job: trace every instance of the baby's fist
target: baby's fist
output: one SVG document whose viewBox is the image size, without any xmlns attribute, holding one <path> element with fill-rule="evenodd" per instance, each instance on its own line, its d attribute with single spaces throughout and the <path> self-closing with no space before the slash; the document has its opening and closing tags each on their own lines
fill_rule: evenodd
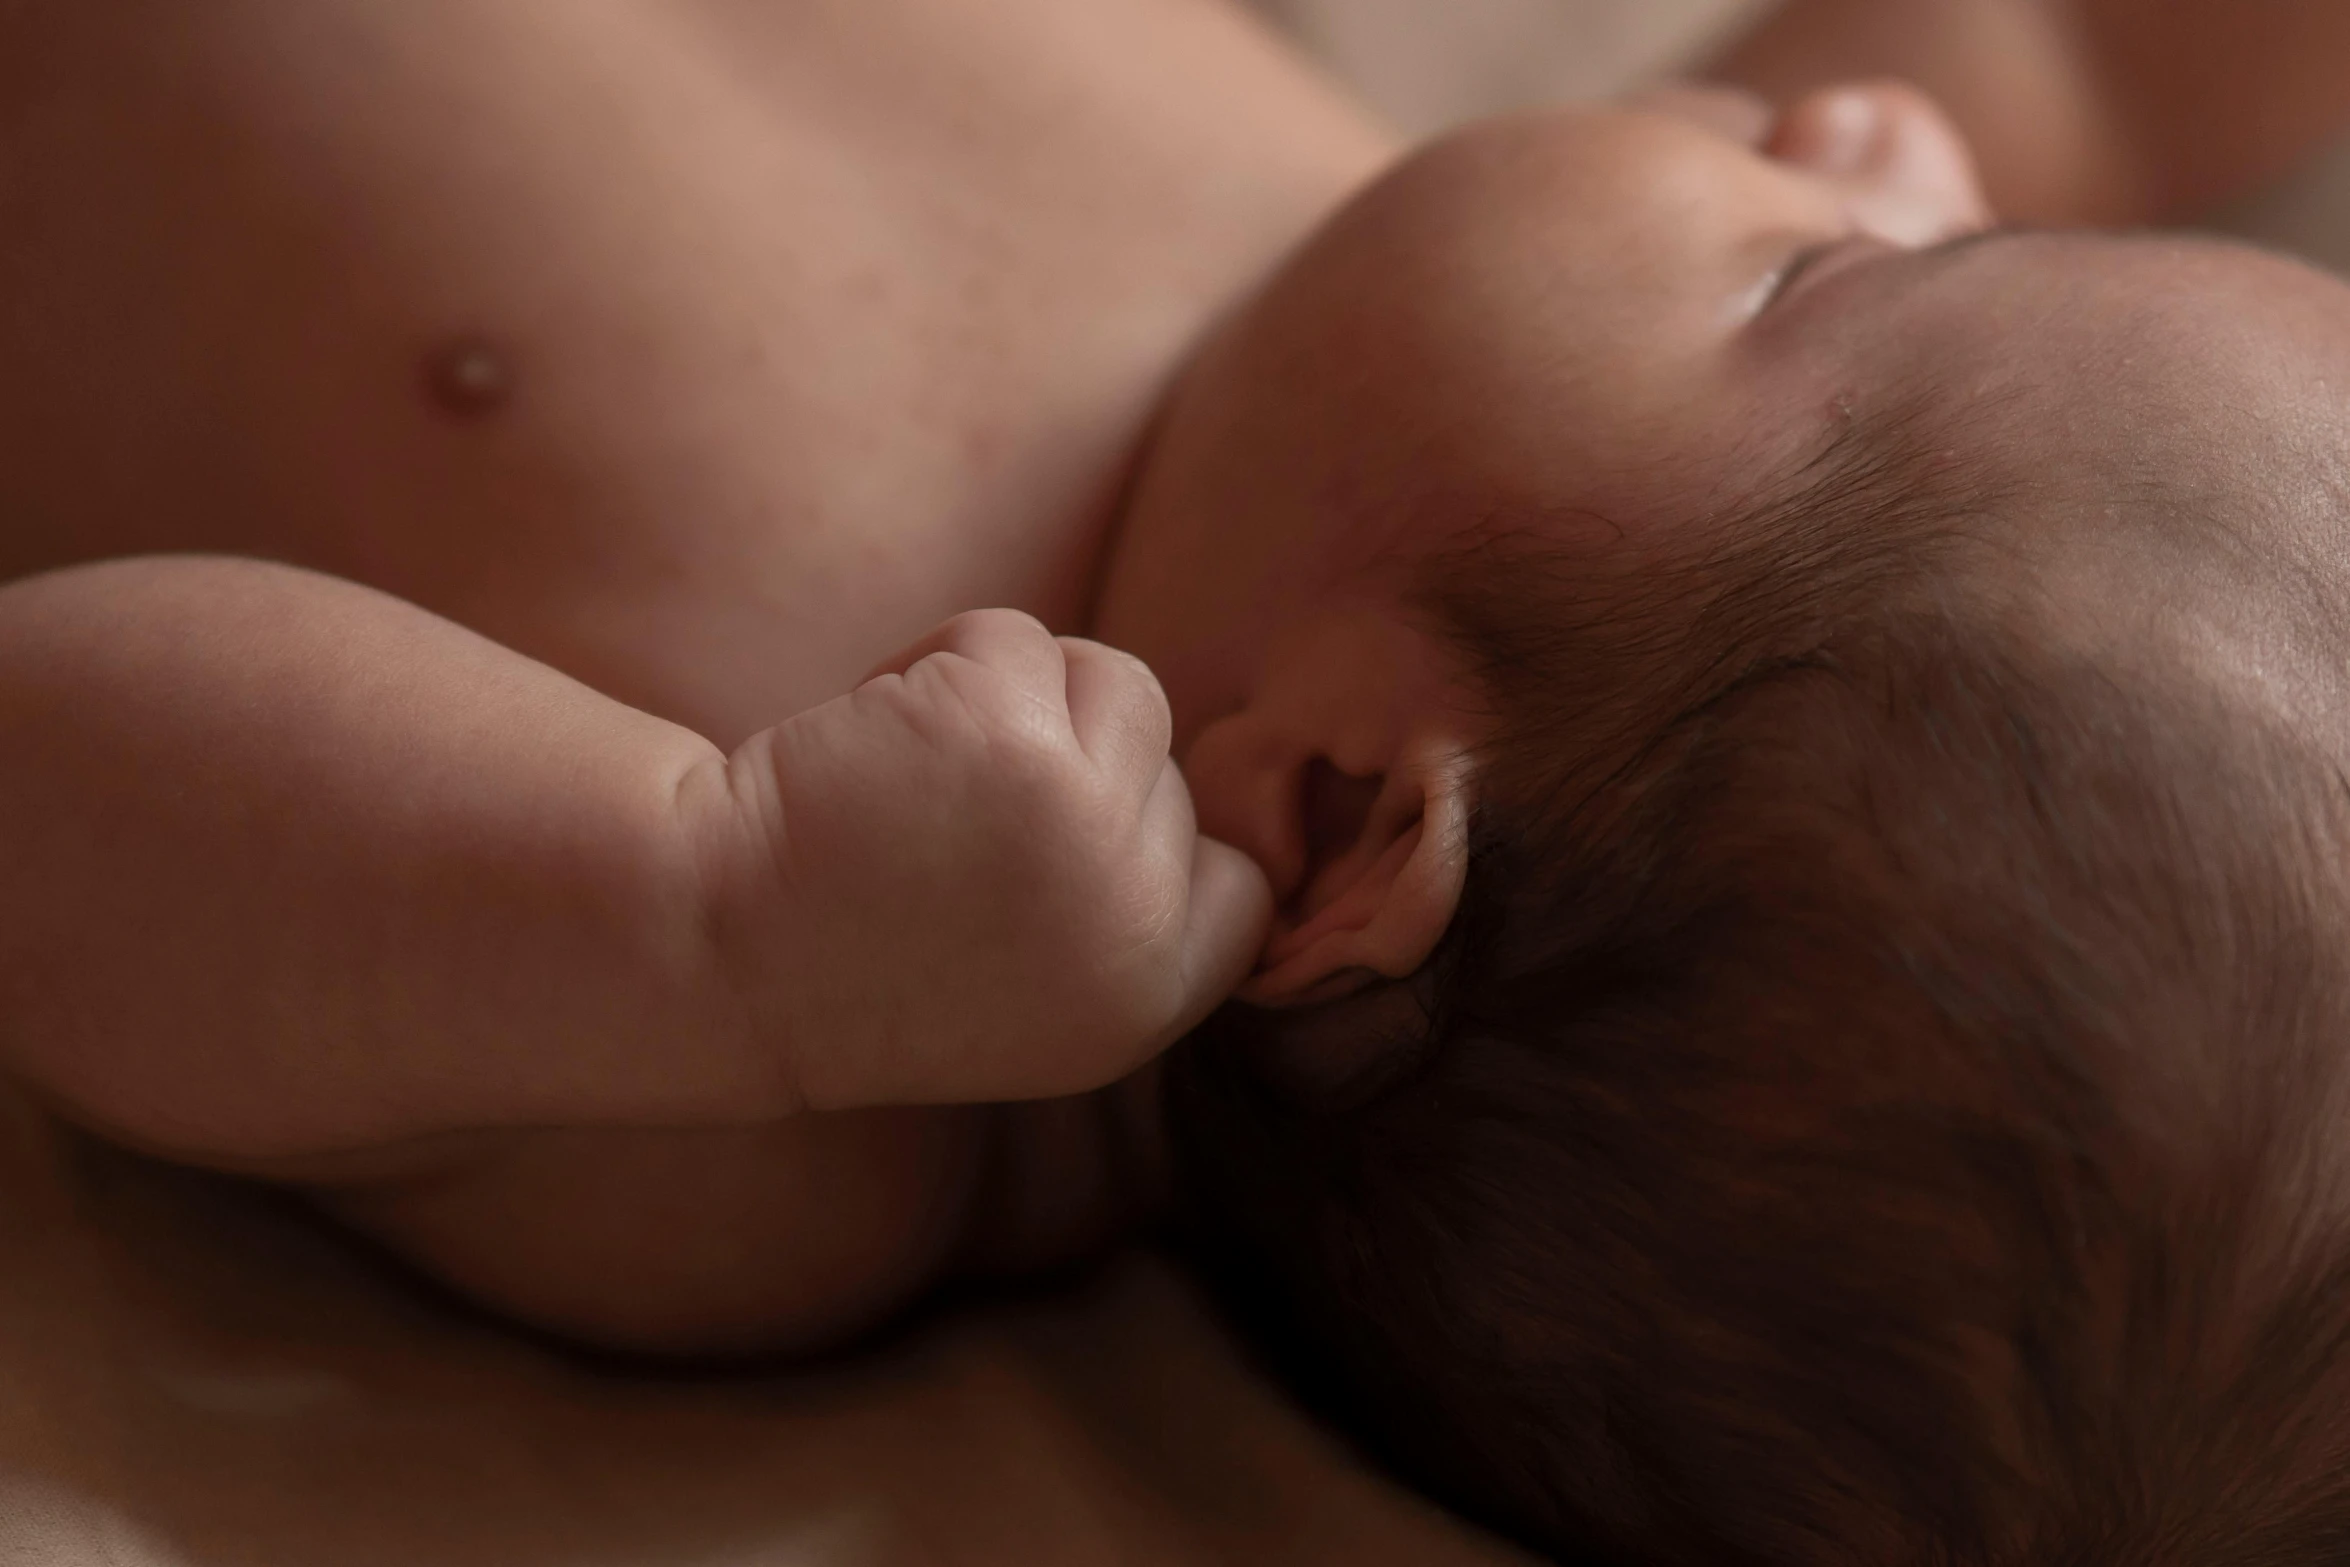
<svg viewBox="0 0 2350 1567">
<path fill-rule="evenodd" d="M 814 1108 L 1035 1098 L 1085 1091 L 1113 1081 L 1161 1050 L 1221 1000 L 1249 969 L 1271 913 L 1263 874 L 1240 852 L 1197 835 L 1187 790 L 1169 755 L 1169 710 L 1156 680 L 1138 660 L 1089 641 L 1054 637 L 1032 618 L 1008 610 L 959 615 L 852 692 L 758 737 L 735 759 L 736 796 L 757 818 L 760 874 L 728 879 L 755 889 L 737 947 L 757 1019 L 787 1053 L 804 1101 Z"/>
</svg>

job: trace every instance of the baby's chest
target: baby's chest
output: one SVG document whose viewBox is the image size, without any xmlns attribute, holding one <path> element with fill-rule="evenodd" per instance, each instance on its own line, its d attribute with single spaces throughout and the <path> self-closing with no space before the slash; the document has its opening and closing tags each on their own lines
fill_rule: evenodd
<svg viewBox="0 0 2350 1567">
<path fill-rule="evenodd" d="M 387 0 L 333 8 L 189 8 L 135 31 L 55 0 L 1 22 L 61 85 L 0 130 L 0 162 L 30 172 L 11 189 L 0 280 L 18 309 L 0 314 L 0 448 L 17 520 L 0 540 L 0 577 L 96 556 L 192 547 L 275 555 L 380 585 L 724 739 L 841 689 L 875 659 L 960 608 L 996 603 L 1073 616 L 1098 531 L 1159 389 L 1200 328 L 1362 169 L 1369 141 L 1214 0 L 1049 0 L 499 7 Z"/>
</svg>

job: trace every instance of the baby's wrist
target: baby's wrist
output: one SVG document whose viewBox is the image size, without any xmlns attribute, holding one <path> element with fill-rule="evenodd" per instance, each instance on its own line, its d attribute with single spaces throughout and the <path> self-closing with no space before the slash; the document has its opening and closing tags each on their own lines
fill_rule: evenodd
<svg viewBox="0 0 2350 1567">
<path fill-rule="evenodd" d="M 768 761 L 739 752 L 722 763 L 715 760 L 680 782 L 676 802 L 684 871 L 691 888 L 694 1003 L 688 1009 L 721 1059 L 731 1063 L 725 1093 L 735 1096 L 713 1106 L 723 1119 L 776 1119 L 812 1107 L 802 1042 L 831 1036 L 818 1013 L 829 975 L 801 972 L 809 943 L 791 893 L 790 848 Z M 768 744 L 763 735 L 746 744 L 745 751 Z"/>
</svg>

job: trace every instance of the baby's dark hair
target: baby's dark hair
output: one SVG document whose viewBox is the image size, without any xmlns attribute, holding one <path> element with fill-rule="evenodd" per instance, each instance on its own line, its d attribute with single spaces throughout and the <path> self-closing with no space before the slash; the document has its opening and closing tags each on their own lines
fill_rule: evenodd
<svg viewBox="0 0 2350 1567">
<path fill-rule="evenodd" d="M 1379 1455 L 1459 1509 L 1569 1561 L 1732 1564 L 2302 1564 L 2350 1560 L 2350 1164 L 2333 1157 L 2350 1002 L 2342 875 L 2350 785 L 2312 746 L 2162 661 L 2091 657 L 1967 586 L 1999 554 L 1984 519 L 2033 504 L 2025 490 L 1970 480 L 1900 420 L 1850 432 L 1780 503 L 1699 536 L 1727 541 L 1694 558 L 1616 567 L 1489 540 L 1436 571 L 1426 602 L 1481 673 L 1495 716 L 1463 905 L 1435 959 L 1415 978 L 1303 1012 L 1225 1008 L 1176 1054 L 1167 1089 L 1180 1170 L 1212 1278 L 1279 1367 Z M 1337 1087 L 1264 1068 L 1372 1030 L 1373 1071 Z"/>
</svg>

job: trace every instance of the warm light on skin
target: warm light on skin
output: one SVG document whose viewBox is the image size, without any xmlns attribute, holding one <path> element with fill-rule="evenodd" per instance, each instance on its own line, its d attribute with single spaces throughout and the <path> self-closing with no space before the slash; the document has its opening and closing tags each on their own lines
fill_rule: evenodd
<svg viewBox="0 0 2350 1567">
<path fill-rule="evenodd" d="M 2350 291 L 2303 268 L 2243 250 L 2202 243 L 1990 232 L 1960 144 L 1931 106 L 1901 88 L 1821 93 L 1760 130 L 1737 98 L 1533 116 L 1476 127 L 1407 161 L 1340 213 L 1201 354 L 1170 406 L 1105 575 L 1095 633 L 1144 656 L 1169 690 L 1180 756 L 1225 723 L 1286 726 L 1285 774 L 1257 777 L 1217 759 L 1192 781 L 1202 819 L 1236 842 L 1282 842 L 1305 757 L 1335 754 L 1375 701 L 1396 743 L 1474 745 L 1478 702 L 1411 601 L 1415 564 L 1503 520 L 1619 568 L 1691 540 L 1786 484 L 1853 419 L 1919 400 L 1948 420 L 1953 459 L 2023 482 L 2037 510 L 2015 521 L 2016 599 L 2062 636 L 2167 637 L 2212 668 L 2318 668 L 2281 648 L 2270 617 L 2116 577 L 2111 531 L 2066 526 L 2123 469 L 2157 464 L 2187 487 L 2239 482 L 2263 446 L 2282 464 L 2292 440 L 2350 443 L 2321 385 L 2350 379 Z M 1366 615 L 1397 628 L 1377 656 L 1414 677 L 1382 687 L 1355 678 L 1363 658 L 1312 660 L 1313 628 Z M 2304 677 L 2292 701 L 2340 704 Z"/>
<path fill-rule="evenodd" d="M 1986 219 L 1960 144 L 1932 106 L 1902 88 L 1874 87 L 1823 92 L 1774 118 L 1737 93 L 1681 91 L 1626 108 L 1562 112 L 1479 126 L 1407 161 L 1336 218 L 1196 362 L 1149 462 L 1105 576 L 1094 629 L 1143 655 L 1170 687 L 1180 743 L 1214 710 L 1237 702 L 1265 640 L 1305 602 L 1351 587 L 1366 569 L 1433 541 L 1387 528 L 1371 504 L 1426 497 L 1472 464 L 1559 488 L 1546 465 L 1592 480 L 1573 503 L 1621 508 L 1647 475 L 1606 470 L 1685 463 L 1689 442 L 1719 437 L 1696 418 L 1742 390 L 1736 338 L 1758 307 L 1803 260 L 1855 238 L 1906 249 L 1980 227 Z M 1516 453 L 1473 448 L 1522 442 Z"/>
</svg>

